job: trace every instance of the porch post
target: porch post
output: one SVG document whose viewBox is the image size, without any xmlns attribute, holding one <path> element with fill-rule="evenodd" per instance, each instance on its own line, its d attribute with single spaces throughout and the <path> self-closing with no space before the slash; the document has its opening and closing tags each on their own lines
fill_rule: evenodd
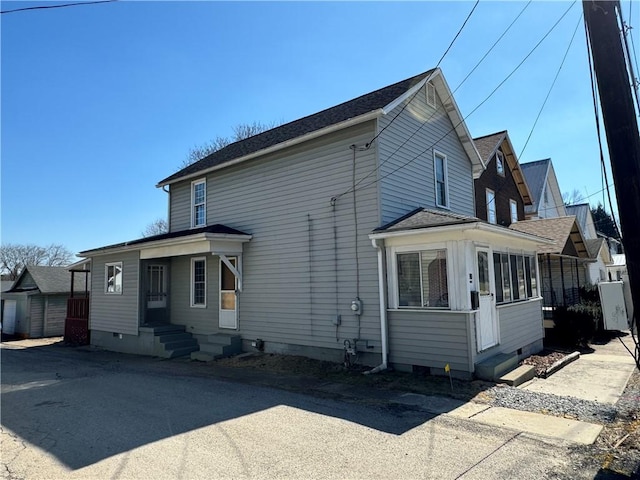
<svg viewBox="0 0 640 480">
<path fill-rule="evenodd" d="M 238 262 L 238 269 L 231 263 L 226 255 L 222 253 L 217 253 L 217 254 L 223 262 L 235 276 L 238 282 L 238 291 L 242 293 L 242 281 L 241 266 L 240 268 L 242 262 L 241 258 L 241 254 L 237 254 Z"/>
<path fill-rule="evenodd" d="M 565 285 L 564 276 L 563 261 L 563 257 L 561 256 L 559 257 L 560 261 L 560 271 L 561 275 L 562 293 L 562 305 L 566 307 L 565 296 Z"/>
<path fill-rule="evenodd" d="M 551 297 L 551 307 L 555 307 L 556 305 L 555 297 L 553 288 L 553 284 L 551 267 L 550 254 L 546 253 L 547 261 L 547 272 L 549 276 L 550 293 Z"/>
</svg>

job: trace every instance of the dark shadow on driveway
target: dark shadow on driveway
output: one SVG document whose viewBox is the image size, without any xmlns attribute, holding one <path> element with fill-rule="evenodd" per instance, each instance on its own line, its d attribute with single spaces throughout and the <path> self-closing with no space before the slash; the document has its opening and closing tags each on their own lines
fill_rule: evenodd
<svg viewBox="0 0 640 480">
<path fill-rule="evenodd" d="M 79 469 L 120 453 L 179 434 L 282 405 L 341 419 L 394 435 L 400 435 L 429 420 L 435 416 L 410 407 L 394 406 L 381 402 L 368 405 L 344 402 L 277 389 L 222 380 L 191 363 L 170 361 L 99 351 L 89 351 L 58 345 L 20 349 L 5 345 L 1 350 L 2 370 L 2 425 L 26 441 L 50 453 L 71 469 Z"/>
</svg>

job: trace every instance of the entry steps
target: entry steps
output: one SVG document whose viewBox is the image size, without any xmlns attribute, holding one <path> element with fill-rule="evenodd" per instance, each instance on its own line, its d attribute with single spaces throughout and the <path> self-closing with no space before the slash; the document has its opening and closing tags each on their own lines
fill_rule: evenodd
<svg viewBox="0 0 640 480">
<path fill-rule="evenodd" d="M 242 340 L 240 335 L 218 333 L 207 335 L 194 335 L 199 345 L 199 351 L 191 353 L 191 360 L 207 361 L 211 361 L 218 358 L 228 357 L 242 352 Z"/>
<path fill-rule="evenodd" d="M 156 355 L 165 358 L 173 358 L 185 356 L 199 350 L 198 341 L 193 338 L 192 334 L 185 331 L 185 327 L 181 325 L 165 324 L 145 327 L 141 327 L 141 331 L 152 332 L 154 337 L 154 348 Z"/>
<path fill-rule="evenodd" d="M 481 379 L 492 381 L 499 383 L 505 383 L 511 386 L 517 386 L 532 379 L 535 375 L 535 367 L 527 365 L 518 366 L 518 356 L 516 353 L 510 354 L 501 353 L 487 359 L 475 365 L 475 376 Z"/>
</svg>

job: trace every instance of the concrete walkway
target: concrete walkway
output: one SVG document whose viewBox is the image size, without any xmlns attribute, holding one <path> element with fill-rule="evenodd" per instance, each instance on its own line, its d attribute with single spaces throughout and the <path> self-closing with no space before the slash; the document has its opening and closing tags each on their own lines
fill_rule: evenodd
<svg viewBox="0 0 640 480">
<path fill-rule="evenodd" d="M 579 359 L 569 364 L 546 379 L 535 378 L 519 387 L 527 390 L 559 396 L 576 398 L 610 404 L 615 404 L 622 394 L 635 367 L 634 360 L 618 339 L 614 338 L 604 345 L 592 345 L 593 353 L 581 355 Z M 402 394 L 393 400 L 398 403 L 418 406 L 422 409 L 435 414 L 443 414 L 476 422 L 515 430 L 515 431 L 589 445 L 593 443 L 603 429 L 602 425 L 537 413 L 523 411 L 471 402 L 465 403 L 453 399 L 413 394 Z M 633 342 L 630 335 L 622 338 L 626 345 L 633 351 Z"/>
<path fill-rule="evenodd" d="M 531 391 L 576 398 L 614 405 L 620 397 L 635 367 L 634 359 L 619 341 L 622 340 L 632 352 L 634 347 L 630 334 L 624 337 L 614 338 L 604 345 L 591 345 L 595 352 L 587 354 L 582 354 L 579 359 L 566 366 L 546 379 L 535 378 L 521 386 L 521 388 Z"/>
</svg>

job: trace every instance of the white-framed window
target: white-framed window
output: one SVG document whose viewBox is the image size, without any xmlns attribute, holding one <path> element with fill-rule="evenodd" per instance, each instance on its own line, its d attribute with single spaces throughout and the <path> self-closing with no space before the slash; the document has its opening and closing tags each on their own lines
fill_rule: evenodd
<svg viewBox="0 0 640 480">
<path fill-rule="evenodd" d="M 192 228 L 206 226 L 206 179 L 198 179 L 200 180 L 193 181 L 191 185 L 191 224 Z"/>
<path fill-rule="evenodd" d="M 449 208 L 448 178 L 447 157 L 443 154 L 434 150 L 435 198 L 436 202 L 435 202 L 438 207 Z"/>
<path fill-rule="evenodd" d="M 432 82 L 427 82 L 426 85 L 426 94 L 427 104 L 432 107 L 435 108 L 437 107 L 437 102 L 436 91 L 435 87 Z"/>
<path fill-rule="evenodd" d="M 123 266 L 122 262 L 113 262 L 105 264 L 105 294 L 122 294 L 123 288 Z"/>
<path fill-rule="evenodd" d="M 537 261 L 536 256 L 527 254 L 520 254 L 497 252 L 493 253 L 495 285 L 496 289 L 496 303 L 502 304 L 525 300 L 538 297 L 537 274 Z"/>
<path fill-rule="evenodd" d="M 206 268 L 206 258 L 204 257 L 191 258 L 191 293 L 190 297 L 191 299 L 190 306 L 197 308 L 206 308 L 206 285 L 207 281 Z"/>
<path fill-rule="evenodd" d="M 518 212 L 517 203 L 514 199 L 510 199 L 509 203 L 510 205 L 510 209 L 511 223 L 516 223 L 518 220 Z"/>
<path fill-rule="evenodd" d="M 487 221 L 492 224 L 496 224 L 497 222 L 496 209 L 496 205 L 495 192 L 492 190 L 486 188 L 486 199 L 487 217 Z"/>
<path fill-rule="evenodd" d="M 503 176 L 505 175 L 504 162 L 504 158 L 503 153 L 499 150 L 498 150 L 495 155 L 496 161 L 496 170 L 499 175 Z"/>
<path fill-rule="evenodd" d="M 447 249 L 437 249 L 435 250 L 427 250 L 396 253 L 396 260 L 398 308 L 449 308 L 449 297 L 447 271 Z"/>
</svg>

